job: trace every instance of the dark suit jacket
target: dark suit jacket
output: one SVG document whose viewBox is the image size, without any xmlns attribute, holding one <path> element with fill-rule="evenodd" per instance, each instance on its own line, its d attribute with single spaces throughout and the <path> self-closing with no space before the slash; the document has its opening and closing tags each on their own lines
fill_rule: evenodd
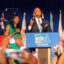
<svg viewBox="0 0 64 64">
<path fill-rule="evenodd" d="M 49 22 L 43 19 L 42 20 L 42 25 L 41 23 L 42 27 L 42 32 L 51 32 L 51 30 Z M 38 32 L 39 32 L 39 29 L 35 19 L 32 19 L 34 22 L 31 30 L 29 31 L 28 27 L 30 23 L 28 24 L 27 28 L 27 32 L 35 32 L 33 33 Z"/>
</svg>

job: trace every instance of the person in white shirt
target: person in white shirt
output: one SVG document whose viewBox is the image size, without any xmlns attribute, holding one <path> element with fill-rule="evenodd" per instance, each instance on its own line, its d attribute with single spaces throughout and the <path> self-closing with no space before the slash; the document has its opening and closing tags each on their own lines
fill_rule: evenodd
<svg viewBox="0 0 64 64">
<path fill-rule="evenodd" d="M 35 8 L 33 12 L 33 17 L 30 21 L 30 22 L 27 27 L 27 32 L 32 33 L 38 33 L 47 32 L 51 32 L 51 30 L 50 25 L 48 21 L 44 20 L 45 19 L 41 17 L 42 15 L 40 8 Z M 33 48 L 32 47 L 31 52 L 36 50 Z"/>
<path fill-rule="evenodd" d="M 47 32 L 51 32 L 51 30 L 49 22 L 45 20 L 41 17 L 42 14 L 40 9 L 39 8 L 35 8 L 33 14 L 33 18 L 31 19 L 29 24 L 28 25 L 28 32 L 40 32 L 38 33 Z"/>
</svg>

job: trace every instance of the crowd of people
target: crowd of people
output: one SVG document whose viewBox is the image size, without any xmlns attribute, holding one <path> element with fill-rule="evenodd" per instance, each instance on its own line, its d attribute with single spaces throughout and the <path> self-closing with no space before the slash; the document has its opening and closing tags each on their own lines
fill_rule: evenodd
<svg viewBox="0 0 64 64">
<path fill-rule="evenodd" d="M 4 50 L 8 48 L 13 49 L 20 50 L 18 49 L 22 50 L 22 57 L 18 59 L 22 62 L 28 64 L 40 64 L 39 59 L 38 58 L 34 56 L 24 48 L 24 43 L 22 41 L 22 35 L 26 32 L 31 32 L 35 33 L 36 32 L 40 33 L 45 32 L 52 32 L 51 27 L 50 29 L 50 25 L 48 21 L 44 19 L 44 16 L 43 16 L 41 11 L 40 8 L 35 8 L 33 12 L 33 16 L 30 21 L 29 23 L 28 21 L 28 24 L 25 31 L 25 29 L 22 29 L 21 25 L 20 24 L 20 18 L 16 13 L 11 20 L 11 23 L 9 24 L 5 27 L 4 22 L 4 18 L 5 20 L 4 15 L 3 13 L 2 16 L 2 21 L 0 23 L 0 27 L 1 25 L 0 30 L 0 34 L 3 35 L 2 43 L 0 47 L 0 64 L 7 64 L 6 61 L 7 57 L 6 59 L 4 55 Z M 52 61 L 53 64 L 64 64 L 64 60 L 63 62 L 64 57 L 64 53 L 63 53 L 58 57 L 56 54 Z M 64 41 L 64 30 L 63 32 L 62 41 Z M 33 51 L 33 49 L 30 50 Z M 15 60 L 17 60 L 16 58 Z M 34 50 L 35 52 L 35 49 Z"/>
</svg>

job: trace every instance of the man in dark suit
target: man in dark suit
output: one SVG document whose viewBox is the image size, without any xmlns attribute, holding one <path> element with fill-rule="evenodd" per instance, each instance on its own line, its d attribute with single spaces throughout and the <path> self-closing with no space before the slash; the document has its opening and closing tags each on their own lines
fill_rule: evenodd
<svg viewBox="0 0 64 64">
<path fill-rule="evenodd" d="M 51 30 L 49 22 L 45 20 L 41 17 L 42 14 L 40 9 L 39 8 L 35 8 L 33 12 L 33 17 L 30 21 L 30 23 L 29 23 L 27 28 L 28 30 L 28 32 L 37 33 L 47 32 L 51 32 Z M 43 61 L 43 64 L 47 64 L 48 58 L 47 59 L 48 55 L 48 48 L 42 48 L 34 49 L 36 48 L 31 48 L 31 52 L 32 52 L 36 51 L 38 54 L 39 59 L 40 63 L 41 64 L 42 64 Z M 37 50 L 38 50 L 38 51 L 37 52 Z M 43 56 L 43 54 L 44 54 L 44 55 Z M 42 61 L 41 62 L 41 60 L 42 60 Z M 47 61 L 44 61 L 45 60 Z"/>
<path fill-rule="evenodd" d="M 43 19 L 42 20 L 41 14 L 42 16 L 41 10 L 39 8 L 35 8 L 33 12 L 33 17 L 30 21 L 30 23 L 29 23 L 27 28 L 28 32 L 35 32 L 33 33 L 38 32 L 40 33 L 45 32 L 51 32 L 51 30 L 49 22 Z"/>
<path fill-rule="evenodd" d="M 42 13 L 40 9 L 39 8 L 35 8 L 33 12 L 33 17 L 30 21 L 30 23 L 28 23 L 27 30 L 27 32 L 34 33 L 38 33 L 47 32 L 51 32 L 51 30 L 49 22 L 41 17 L 42 15 Z M 31 51 L 36 51 L 33 49 L 31 49 Z"/>
</svg>

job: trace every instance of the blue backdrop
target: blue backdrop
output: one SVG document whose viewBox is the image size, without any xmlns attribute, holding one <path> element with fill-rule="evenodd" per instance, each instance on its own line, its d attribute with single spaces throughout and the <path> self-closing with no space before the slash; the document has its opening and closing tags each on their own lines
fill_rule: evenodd
<svg viewBox="0 0 64 64">
<path fill-rule="evenodd" d="M 54 28 L 54 32 L 57 32 L 59 23 L 59 11 L 61 10 L 56 11 L 52 10 L 53 18 Z M 33 11 L 32 13 L 33 10 L 31 10 L 27 11 L 29 10 L 25 11 L 27 13 L 26 17 L 26 21 L 28 24 L 28 22 L 32 16 Z M 51 21 L 50 20 L 50 11 L 51 10 L 47 11 L 43 9 L 44 14 L 45 18 L 45 20 Z M 64 13 L 62 9 L 62 26 L 64 30 Z M 24 11 L 20 12 L 22 11 L 16 13 L 18 13 L 19 14 L 21 19 L 21 24 L 22 22 L 23 16 L 22 16 Z"/>
<path fill-rule="evenodd" d="M 21 21 L 22 21 L 22 17 L 24 10 L 27 14 L 26 18 L 26 22 L 28 22 L 32 16 L 33 9 L 36 7 L 38 7 L 44 12 L 45 18 L 46 20 L 50 20 L 50 14 L 49 14 L 51 10 L 53 14 L 54 28 L 54 32 L 56 32 L 58 28 L 59 16 L 59 12 L 61 8 L 62 12 L 62 25 L 64 30 L 64 25 L 63 27 L 64 23 L 63 20 L 64 22 L 64 11 L 63 13 L 64 9 L 64 0 L 0 0 L 0 14 L 2 11 L 3 10 L 6 8 L 19 8 L 17 13 L 20 15 Z M 21 23 L 22 23 L 23 22 L 21 22 Z"/>
</svg>

